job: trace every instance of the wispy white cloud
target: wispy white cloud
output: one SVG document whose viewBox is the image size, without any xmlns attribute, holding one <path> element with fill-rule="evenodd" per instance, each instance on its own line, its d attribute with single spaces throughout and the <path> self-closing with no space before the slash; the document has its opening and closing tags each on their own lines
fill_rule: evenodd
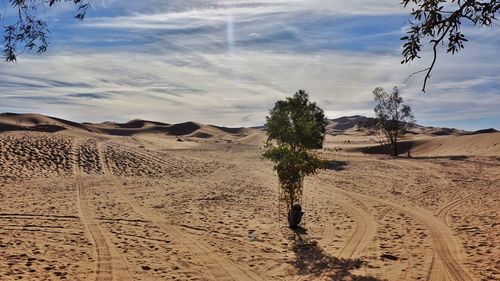
<svg viewBox="0 0 500 281">
<path fill-rule="evenodd" d="M 441 56 L 425 95 L 420 92 L 421 76 L 414 77 L 405 85 L 401 85 L 409 74 L 427 66 L 429 54 L 425 54 L 425 60 L 408 65 L 400 65 L 399 39 L 405 20 L 399 1 L 334 1 L 330 0 L 258 1 L 102 1 L 93 2 L 97 16 L 88 18 L 82 25 L 73 26 L 63 34 L 64 44 L 56 41 L 48 54 L 39 57 L 21 56 L 19 63 L 0 68 L 0 111 L 30 111 L 56 115 L 81 121 L 126 120 L 136 118 L 146 118 L 171 122 L 194 121 L 227 125 L 257 125 L 263 123 L 268 110 L 276 100 L 292 94 L 301 87 L 308 90 L 313 98 L 332 117 L 347 114 L 371 114 L 373 108 L 371 91 L 377 86 L 401 86 L 406 101 L 413 106 L 417 119 L 426 122 L 480 118 L 499 119 L 500 96 L 498 81 L 499 65 L 492 59 L 497 51 L 490 35 L 495 31 L 474 33 L 475 43 L 470 43 L 464 51 L 455 56 Z"/>
</svg>

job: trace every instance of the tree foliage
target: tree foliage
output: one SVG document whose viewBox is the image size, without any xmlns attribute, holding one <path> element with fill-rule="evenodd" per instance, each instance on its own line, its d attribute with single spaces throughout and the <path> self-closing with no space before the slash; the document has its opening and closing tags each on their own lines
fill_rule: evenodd
<svg viewBox="0 0 500 281">
<path fill-rule="evenodd" d="M 287 204 L 287 209 L 291 210 L 292 206 L 296 203 L 302 194 L 303 185 L 303 181 L 306 176 L 314 174 L 320 169 L 325 167 L 325 162 L 312 152 L 313 149 L 318 149 L 322 148 L 325 136 L 327 123 L 323 110 L 314 103 L 309 101 L 309 96 L 305 90 L 300 90 L 292 97 L 288 97 L 284 100 L 277 101 L 266 120 L 268 138 L 263 156 L 275 163 L 274 168 L 277 172 L 281 188 L 283 192 L 284 199 Z"/>
<path fill-rule="evenodd" d="M 415 122 L 414 116 L 412 114 L 410 106 L 403 104 L 403 98 L 400 96 L 398 87 L 394 87 L 392 93 L 385 92 L 383 88 L 378 87 L 373 91 L 374 99 L 377 103 L 374 109 L 376 120 L 375 127 L 381 134 L 384 138 L 386 144 L 389 144 L 392 148 L 394 157 L 398 155 L 397 142 L 400 137 L 406 133 L 410 128 L 414 126 Z"/>
<path fill-rule="evenodd" d="M 46 21 L 38 16 L 38 11 L 46 7 L 52 7 L 56 4 L 62 2 L 73 2 L 77 7 L 77 13 L 74 18 L 78 20 L 83 20 L 87 11 L 90 6 L 91 0 L 9 0 L 11 7 L 16 10 L 17 18 L 16 22 L 4 27 L 4 32 L 3 45 L 4 43 L 3 58 L 8 62 L 16 61 L 18 53 L 26 50 L 30 51 L 35 49 L 37 53 L 42 53 L 46 51 L 48 47 L 48 37 L 49 31 Z M 3 16 L 0 13 L 0 18 Z"/>
<path fill-rule="evenodd" d="M 461 25 L 465 22 L 471 23 L 475 26 L 485 27 L 492 26 L 498 16 L 500 9 L 500 0 L 488 0 L 484 1 L 466 0 L 403 0 L 401 4 L 405 7 L 413 6 L 411 14 L 414 20 L 411 23 L 411 27 L 406 36 L 400 38 L 404 41 L 402 54 L 404 58 L 400 63 L 408 63 L 418 58 L 423 46 L 421 41 L 426 41 L 432 46 L 433 54 L 433 59 L 431 64 L 428 68 L 414 73 L 426 72 L 423 84 L 422 92 L 426 90 L 426 85 L 437 59 L 437 49 L 439 45 L 446 43 L 448 53 L 454 54 L 464 48 L 464 44 L 468 41 L 462 32 Z"/>
</svg>

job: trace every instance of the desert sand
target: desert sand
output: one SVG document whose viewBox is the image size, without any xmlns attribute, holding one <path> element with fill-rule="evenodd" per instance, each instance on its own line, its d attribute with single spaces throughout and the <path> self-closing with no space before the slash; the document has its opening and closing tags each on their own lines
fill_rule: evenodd
<svg viewBox="0 0 500 281">
<path fill-rule="evenodd" d="M 306 179 L 303 203 L 305 211 L 303 229 L 294 232 L 287 228 L 277 200 L 278 180 L 271 163 L 261 158 L 265 132 L 259 129 L 218 127 L 190 122 L 174 125 L 152 121 L 136 120 L 126 123 L 82 124 L 35 114 L 24 115 L 2 114 L 0 120 L 0 280 L 500 280 L 500 133 L 492 131 L 474 134 L 436 129 L 423 129 L 404 140 L 401 157 L 391 157 L 378 153 L 374 139 L 356 131 L 345 122 L 332 123 L 321 155 L 330 161 L 328 169 Z M 254 241 L 248 238 L 249 229 L 257 233 Z M 413 157 L 405 157 L 409 148 Z"/>
</svg>

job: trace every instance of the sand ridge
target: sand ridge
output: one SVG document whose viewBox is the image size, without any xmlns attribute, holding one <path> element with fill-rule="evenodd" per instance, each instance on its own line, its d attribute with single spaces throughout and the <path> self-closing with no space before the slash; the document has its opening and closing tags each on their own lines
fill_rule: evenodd
<svg viewBox="0 0 500 281">
<path fill-rule="evenodd" d="M 328 137 L 322 156 L 330 161 L 329 168 L 306 180 L 304 204 L 306 213 L 303 231 L 295 233 L 286 228 L 284 218 L 278 214 L 277 194 L 278 182 L 271 164 L 260 157 L 265 132 L 258 130 L 237 130 L 202 126 L 202 130 L 213 137 L 201 138 L 190 134 L 179 136 L 143 132 L 130 136 L 117 136 L 71 129 L 56 132 L 10 131 L 0 133 L 0 198 L 3 203 L 0 207 L 0 280 L 7 280 L 128 280 L 354 280 L 364 278 L 368 280 L 497 280 L 500 276 L 498 269 L 500 226 L 498 222 L 500 160 L 496 154 L 498 133 L 436 137 L 422 136 L 423 143 L 448 143 L 414 151 L 414 158 L 364 154 L 354 148 L 373 145 L 369 138 L 356 133 Z M 124 129 L 147 128 L 172 125 L 135 120 Z M 257 241 L 249 241 L 248 230 L 256 230 Z M 103 124 L 114 128 L 118 124 Z"/>
</svg>

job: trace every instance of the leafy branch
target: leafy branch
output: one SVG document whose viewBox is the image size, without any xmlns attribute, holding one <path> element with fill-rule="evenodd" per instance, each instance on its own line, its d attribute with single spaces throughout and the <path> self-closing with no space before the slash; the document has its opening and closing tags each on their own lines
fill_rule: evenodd
<svg viewBox="0 0 500 281">
<path fill-rule="evenodd" d="M 39 54 L 46 52 L 49 43 L 47 34 L 50 34 L 46 21 L 38 17 L 38 11 L 44 6 L 53 7 L 56 3 L 63 2 L 73 2 L 77 7 L 77 13 L 74 18 L 80 21 L 84 19 L 87 11 L 90 8 L 91 0 L 9 0 L 11 7 L 17 11 L 17 22 L 4 27 L 3 45 L 4 43 L 3 56 L 4 60 L 8 62 L 14 62 L 17 60 L 18 48 L 23 48 L 21 52 L 35 50 Z"/>
<path fill-rule="evenodd" d="M 421 41 L 427 40 L 432 47 L 433 54 L 433 58 L 429 67 L 411 74 L 409 78 L 414 75 L 422 72 L 426 72 L 423 84 L 422 91 L 425 92 L 428 80 L 435 66 L 438 54 L 437 49 L 439 45 L 443 45 L 446 38 L 447 40 L 447 53 L 454 54 L 464 48 L 464 43 L 468 41 L 465 36 L 461 31 L 461 26 L 463 20 L 467 20 L 475 26 L 487 27 L 491 26 L 496 19 L 500 10 L 500 0 L 479 1 L 471 0 L 403 0 L 401 4 L 405 7 L 413 4 L 417 7 L 412 9 L 412 16 L 415 21 L 410 23 L 411 27 L 406 36 L 402 37 L 401 40 L 406 41 L 403 45 L 403 49 L 402 53 L 403 57 L 402 64 L 408 63 L 418 58 L 423 46 Z M 449 10 L 445 9 L 445 4 L 449 9 L 449 6 L 456 6 L 455 10 Z"/>
</svg>

